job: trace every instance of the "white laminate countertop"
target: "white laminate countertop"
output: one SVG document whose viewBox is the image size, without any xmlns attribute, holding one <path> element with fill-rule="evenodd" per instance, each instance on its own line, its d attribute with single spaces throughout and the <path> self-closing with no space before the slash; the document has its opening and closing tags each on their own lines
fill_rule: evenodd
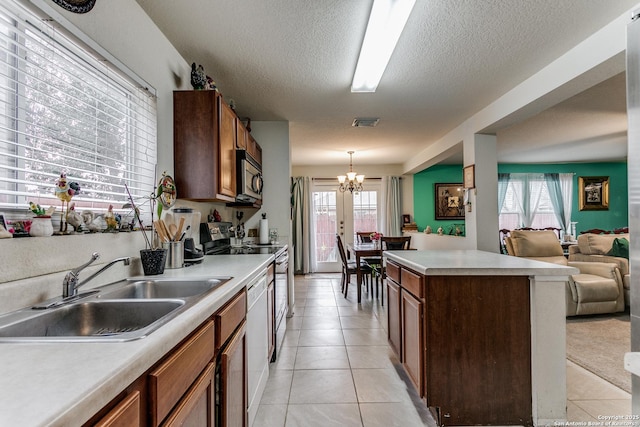
<svg viewBox="0 0 640 427">
<path fill-rule="evenodd" d="M 624 366 L 626 370 L 636 376 L 640 376 L 640 352 L 627 352 L 624 357 Z"/>
<path fill-rule="evenodd" d="M 209 278 L 215 276 L 232 276 L 231 280 L 213 291 L 196 304 L 143 339 L 120 343 L 0 343 L 0 426 L 80 426 L 147 370 L 210 316 L 253 278 L 263 271 L 274 259 L 273 255 L 237 255 L 205 256 L 203 263 L 179 269 L 165 269 L 164 275 L 152 277 L 195 278 Z"/>
<path fill-rule="evenodd" d="M 411 251 L 385 251 L 384 256 L 419 273 L 426 275 L 516 275 L 539 276 L 566 276 L 579 273 L 577 268 L 537 261 L 511 256 L 476 250 L 423 250 Z"/>
</svg>

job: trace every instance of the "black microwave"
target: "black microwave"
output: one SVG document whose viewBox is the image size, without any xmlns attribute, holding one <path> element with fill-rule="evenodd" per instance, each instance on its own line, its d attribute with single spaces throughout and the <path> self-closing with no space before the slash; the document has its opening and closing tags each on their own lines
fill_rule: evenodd
<svg viewBox="0 0 640 427">
<path fill-rule="evenodd" d="M 236 150 L 237 191 L 236 200 L 242 202 L 255 202 L 262 199 L 263 179 L 261 165 L 248 154 L 246 150 Z"/>
</svg>

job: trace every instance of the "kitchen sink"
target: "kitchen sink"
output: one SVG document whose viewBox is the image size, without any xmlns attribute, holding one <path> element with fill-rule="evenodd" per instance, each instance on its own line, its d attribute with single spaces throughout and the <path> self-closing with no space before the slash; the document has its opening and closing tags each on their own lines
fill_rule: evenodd
<svg viewBox="0 0 640 427">
<path fill-rule="evenodd" d="M 185 304 L 185 300 L 177 299 L 140 299 L 138 300 L 94 300 L 74 303 L 48 310 L 32 311 L 33 315 L 0 325 L 0 342 L 69 341 L 97 342 L 108 341 L 128 341 L 144 337 L 174 317 Z"/>
<path fill-rule="evenodd" d="M 215 278 L 200 280 L 168 280 L 164 279 L 152 280 L 137 280 L 111 290 L 103 290 L 98 297 L 101 299 L 144 299 L 189 298 L 200 295 L 225 283 L 230 279 L 228 276 L 223 278 Z"/>
</svg>

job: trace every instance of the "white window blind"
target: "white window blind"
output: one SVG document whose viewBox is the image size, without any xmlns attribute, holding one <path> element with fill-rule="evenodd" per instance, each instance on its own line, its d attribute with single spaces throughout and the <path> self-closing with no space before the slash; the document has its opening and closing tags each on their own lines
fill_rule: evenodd
<svg viewBox="0 0 640 427">
<path fill-rule="evenodd" d="M 60 173 L 66 173 L 68 181 L 77 181 L 82 191 L 73 198 L 76 207 L 104 212 L 110 204 L 116 209 L 127 203 L 126 184 L 136 200 L 151 194 L 154 186 L 157 153 L 156 134 L 156 98 L 123 76 L 109 63 L 86 50 L 55 29 L 52 23 L 39 18 L 11 0 L 3 0 L 0 6 L 0 210 L 25 210 L 30 200 L 44 207 L 61 204 L 53 192 Z"/>
</svg>

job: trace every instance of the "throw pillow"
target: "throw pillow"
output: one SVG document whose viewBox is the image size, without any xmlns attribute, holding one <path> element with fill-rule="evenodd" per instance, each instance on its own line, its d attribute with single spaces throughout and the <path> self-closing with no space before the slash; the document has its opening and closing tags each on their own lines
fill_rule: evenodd
<svg viewBox="0 0 640 427">
<path fill-rule="evenodd" d="M 613 242 L 611 250 L 606 254 L 609 255 L 629 259 L 629 241 L 625 238 L 615 238 Z"/>
</svg>

